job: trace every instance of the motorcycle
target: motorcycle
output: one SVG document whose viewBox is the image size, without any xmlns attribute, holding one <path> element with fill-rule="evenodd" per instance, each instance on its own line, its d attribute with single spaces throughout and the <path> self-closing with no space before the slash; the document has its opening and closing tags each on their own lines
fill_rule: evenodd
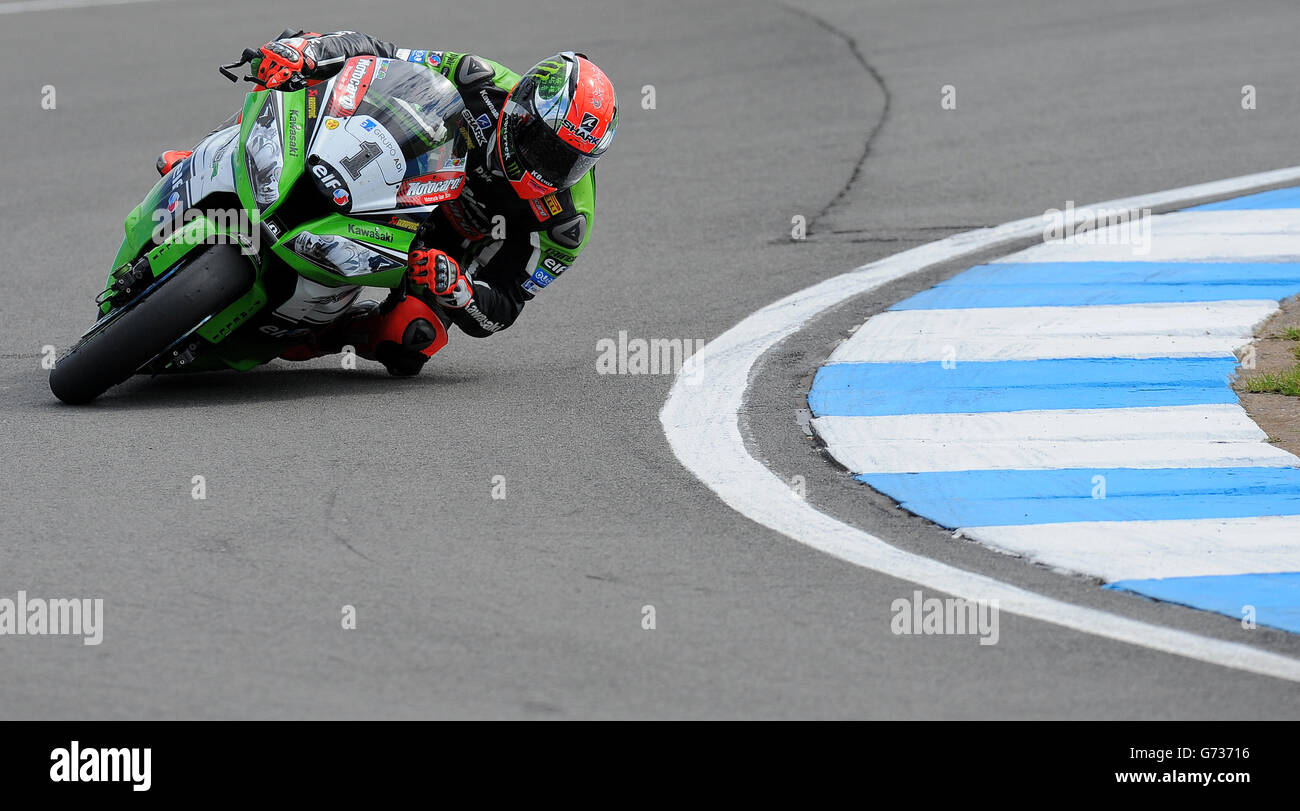
<svg viewBox="0 0 1300 811">
<path fill-rule="evenodd" d="M 238 122 L 210 134 L 164 176 L 125 219 L 125 235 L 97 303 L 96 321 L 50 371 L 50 389 L 64 403 L 86 403 L 135 374 L 252 369 L 323 335 L 339 322 L 365 286 L 406 290 L 406 257 L 416 228 L 440 204 L 459 196 L 465 183 L 467 143 L 458 122 L 464 106 L 456 86 L 436 71 L 398 59 L 357 55 L 331 79 L 290 92 L 258 88 L 247 94 Z M 447 343 L 446 323 L 436 322 L 433 351 Z M 240 62 L 220 68 L 234 82 Z"/>
</svg>

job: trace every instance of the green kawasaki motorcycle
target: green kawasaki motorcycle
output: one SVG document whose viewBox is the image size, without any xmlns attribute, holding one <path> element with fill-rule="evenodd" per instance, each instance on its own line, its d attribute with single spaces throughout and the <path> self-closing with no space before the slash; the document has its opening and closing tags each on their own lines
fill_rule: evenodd
<svg viewBox="0 0 1300 811">
<path fill-rule="evenodd" d="M 158 182 L 126 219 L 124 238 L 97 304 L 97 321 L 57 363 L 50 374 L 51 391 L 65 403 L 86 403 L 134 374 L 254 368 L 328 330 L 344 314 L 364 287 L 403 288 L 408 248 L 417 226 L 441 203 L 459 196 L 464 184 L 467 146 L 457 124 L 464 106 L 455 85 L 435 71 L 397 59 L 359 55 L 327 82 L 291 92 L 259 90 L 248 94 L 238 123 L 210 135 Z M 446 325 L 436 322 L 435 349 L 447 343 Z"/>
</svg>

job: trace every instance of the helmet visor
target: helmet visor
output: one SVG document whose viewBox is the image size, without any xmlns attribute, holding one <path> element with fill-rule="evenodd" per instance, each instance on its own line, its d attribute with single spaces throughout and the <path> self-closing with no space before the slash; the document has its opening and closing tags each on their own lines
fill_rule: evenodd
<svg viewBox="0 0 1300 811">
<path fill-rule="evenodd" d="M 506 145 L 518 156 L 523 169 L 534 173 L 548 185 L 558 189 L 568 188 L 582 178 L 597 162 L 599 154 L 586 154 L 567 144 L 538 116 L 528 114 L 522 107 L 513 104 L 514 110 L 507 113 L 507 121 L 503 131 L 506 138 L 513 142 Z"/>
</svg>

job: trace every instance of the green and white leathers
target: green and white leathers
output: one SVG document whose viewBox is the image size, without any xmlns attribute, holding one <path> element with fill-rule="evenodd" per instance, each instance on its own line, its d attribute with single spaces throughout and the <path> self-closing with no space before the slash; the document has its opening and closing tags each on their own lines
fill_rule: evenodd
<svg viewBox="0 0 1300 811">
<path fill-rule="evenodd" d="M 423 245 L 443 250 L 455 257 L 473 279 L 473 300 L 464 309 L 448 310 L 447 317 L 470 335 L 486 336 L 511 326 L 525 305 L 571 266 L 588 243 L 594 211 L 594 169 L 569 188 L 534 200 L 524 200 L 513 190 L 500 165 L 498 145 L 502 113 L 520 76 L 499 64 L 476 55 L 444 51 L 405 49 L 362 33 L 338 32 L 305 38 L 304 52 L 317 64 L 310 77 L 331 76 L 345 60 L 364 54 L 376 54 L 423 66 L 456 84 L 465 106 L 458 126 L 469 146 L 466 187 L 459 197 L 443 206 L 424 223 L 417 240 Z M 613 97 L 603 100 L 614 106 Z"/>
<path fill-rule="evenodd" d="M 499 64 L 474 55 L 450 52 L 392 49 L 393 56 L 425 64 L 456 83 L 466 104 L 461 123 L 462 133 L 470 146 L 466 192 L 431 216 L 420 235 L 421 241 L 456 255 L 460 245 L 468 239 L 468 253 L 460 257 L 475 281 L 475 301 L 467 311 L 452 313 L 452 319 L 467 333 L 483 336 L 512 325 L 525 304 L 571 267 L 588 243 L 594 211 L 594 169 L 570 187 L 534 200 L 519 199 L 500 169 L 498 148 L 500 113 L 520 76 Z M 371 45 L 388 49 L 386 42 Z"/>
<path fill-rule="evenodd" d="M 405 284 L 406 256 L 415 231 L 429 214 L 465 190 L 468 148 L 462 132 L 464 104 L 453 82 L 425 66 L 377 55 L 345 59 L 334 78 L 310 88 L 289 93 L 257 91 L 247 95 L 240 124 L 214 132 L 158 182 L 126 219 L 124 237 L 98 303 L 98 320 L 51 371 L 51 390 L 64 401 L 84 403 L 138 371 L 153 373 L 218 368 L 248 369 L 273 359 L 290 347 L 329 330 L 366 285 L 399 289 Z"/>
</svg>

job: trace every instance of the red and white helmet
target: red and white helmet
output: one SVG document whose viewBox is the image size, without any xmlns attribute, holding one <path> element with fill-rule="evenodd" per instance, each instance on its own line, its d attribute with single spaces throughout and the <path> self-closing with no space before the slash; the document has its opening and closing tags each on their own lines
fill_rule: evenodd
<svg viewBox="0 0 1300 811">
<path fill-rule="evenodd" d="M 617 105 L 612 84 L 604 72 L 583 55 L 566 51 L 540 62 L 523 75 L 508 97 L 501 112 L 497 156 L 505 175 L 521 199 L 537 199 L 571 186 L 587 174 L 612 143 L 618 120 Z"/>
</svg>

